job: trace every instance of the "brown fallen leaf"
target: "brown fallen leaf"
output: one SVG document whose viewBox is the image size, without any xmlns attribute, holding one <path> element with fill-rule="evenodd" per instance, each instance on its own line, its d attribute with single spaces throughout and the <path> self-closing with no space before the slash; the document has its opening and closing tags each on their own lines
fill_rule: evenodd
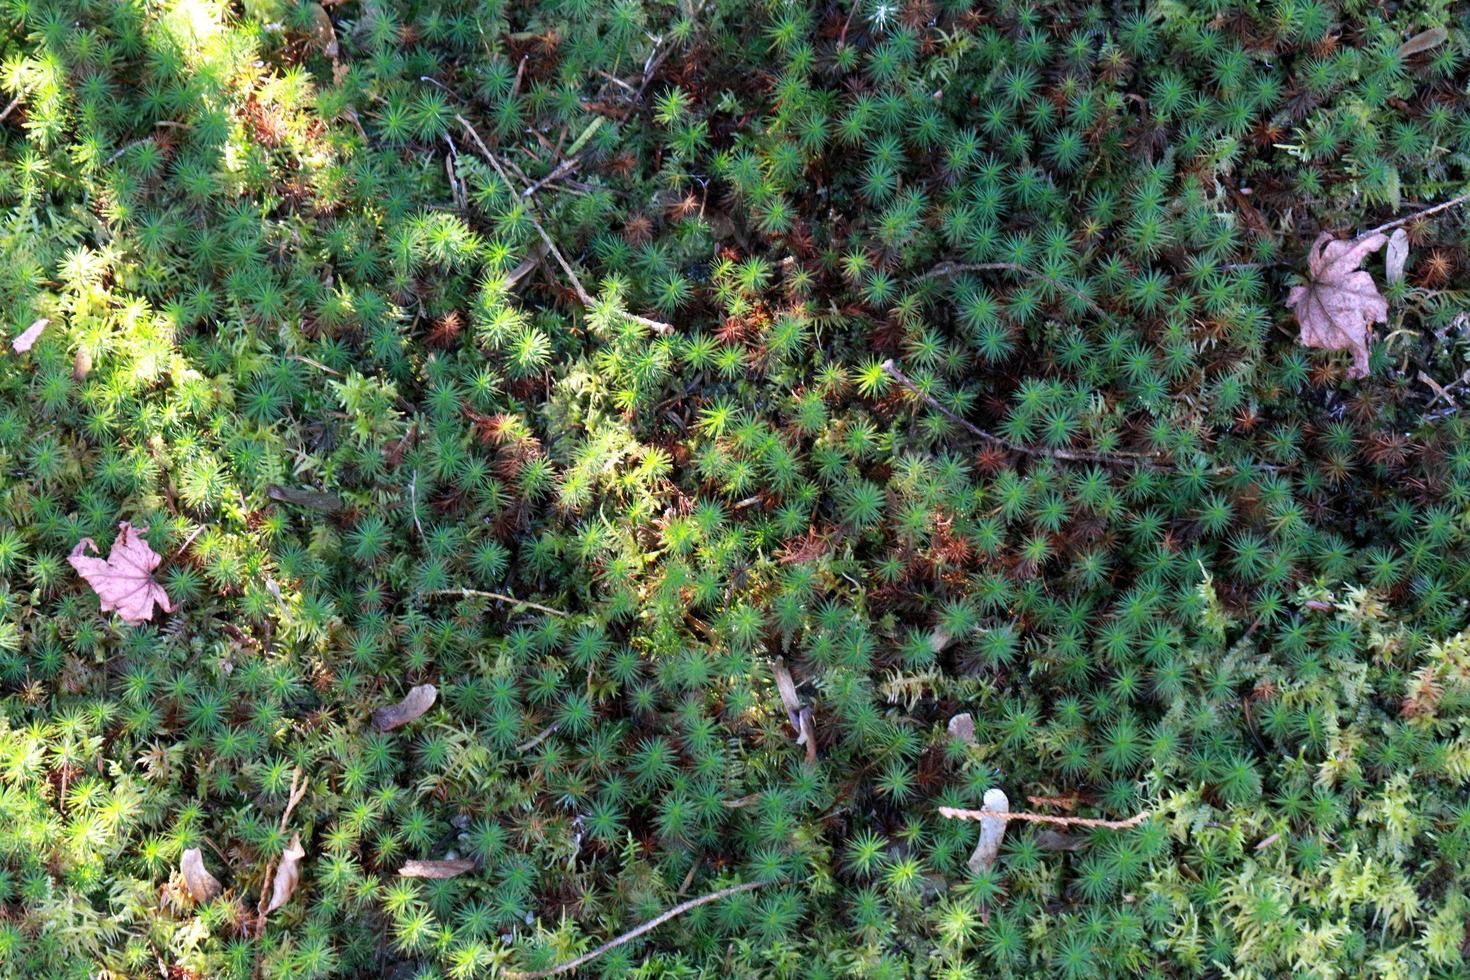
<svg viewBox="0 0 1470 980">
<path fill-rule="evenodd" d="M 128 521 L 119 524 L 120 532 L 113 544 L 107 559 L 86 555 L 86 549 L 96 550 L 95 542 L 89 537 L 81 539 L 68 557 L 69 562 L 94 590 L 101 601 L 100 607 L 103 612 L 115 610 L 126 623 L 142 623 L 152 618 L 155 603 L 167 613 L 174 609 L 166 592 L 154 579 L 152 574 L 162 559 L 140 535 L 148 528 L 134 529 Z"/>
<path fill-rule="evenodd" d="M 30 350 L 50 323 L 50 319 L 43 317 L 34 322 L 13 340 L 12 347 L 16 352 L 23 353 Z"/>
<path fill-rule="evenodd" d="M 1358 268 L 1367 255 L 1383 247 L 1388 238 L 1379 232 L 1356 240 L 1340 241 L 1325 232 L 1318 237 L 1308 254 L 1309 278 L 1308 283 L 1292 288 L 1286 304 L 1294 310 L 1300 327 L 1300 341 L 1304 346 L 1332 350 L 1346 350 L 1352 352 L 1353 362 L 1348 374 L 1351 379 L 1369 375 L 1369 349 L 1371 326 L 1374 322 L 1387 322 L 1387 301 L 1378 290 L 1370 274 Z"/>
<path fill-rule="evenodd" d="M 290 842 L 282 855 L 281 862 L 275 873 L 270 901 L 265 910 L 267 914 L 283 906 L 291 898 L 299 883 L 300 877 L 300 863 L 305 855 L 299 831 L 294 833 Z"/>
<path fill-rule="evenodd" d="M 1421 32 L 1401 44 L 1397 50 L 1398 57 L 1405 58 L 1436 48 L 1448 38 L 1448 30 L 1443 27 L 1434 27 Z"/>
<path fill-rule="evenodd" d="M 372 716 L 373 727 L 381 733 L 401 727 L 420 717 L 432 707 L 437 699 L 437 690 L 433 684 L 424 684 L 413 687 L 399 703 L 378 709 Z"/>
<path fill-rule="evenodd" d="M 473 861 L 465 859 L 448 859 L 444 860 L 407 860 L 397 873 L 401 876 L 434 879 L 449 879 L 472 870 L 476 867 Z"/>
<path fill-rule="evenodd" d="M 201 848 L 185 849 L 181 857 L 180 869 L 188 891 L 196 903 L 208 903 L 221 893 L 221 885 L 204 866 Z"/>
</svg>

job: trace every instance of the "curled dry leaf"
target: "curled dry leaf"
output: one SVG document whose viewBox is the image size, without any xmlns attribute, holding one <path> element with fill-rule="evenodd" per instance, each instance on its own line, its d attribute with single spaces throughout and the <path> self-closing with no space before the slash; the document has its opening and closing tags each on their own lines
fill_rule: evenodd
<svg viewBox="0 0 1470 980">
<path fill-rule="evenodd" d="M 433 684 L 424 684 L 413 687 L 399 703 L 379 709 L 372 716 L 373 727 L 381 732 L 389 731 L 407 724 L 420 717 L 432 707 L 437 699 L 437 690 Z"/>
<path fill-rule="evenodd" d="M 813 724 L 813 713 L 811 707 L 802 703 L 797 693 L 794 680 L 783 658 L 777 657 L 773 662 L 773 670 L 778 690 L 787 714 L 788 720 L 797 735 L 796 744 L 805 747 L 808 762 L 816 762 L 816 745 Z"/>
<path fill-rule="evenodd" d="M 50 323 L 50 319 L 43 317 L 34 322 L 13 340 L 12 347 L 17 353 L 23 353 L 30 350 Z"/>
<path fill-rule="evenodd" d="M 80 539 L 67 560 L 99 596 L 101 612 L 115 610 L 126 623 L 142 623 L 152 618 L 155 603 L 167 613 L 174 609 L 166 592 L 154 579 L 152 574 L 162 559 L 140 535 L 148 529 L 134 529 L 128 521 L 119 524 L 120 530 L 107 559 L 86 555 L 87 549 L 96 550 L 95 542 L 89 537 Z"/>
<path fill-rule="evenodd" d="M 1351 351 L 1353 360 L 1348 377 L 1361 378 L 1369 374 L 1369 342 L 1372 323 L 1387 321 L 1387 303 L 1368 272 L 1358 269 L 1364 259 L 1387 242 L 1387 237 L 1379 232 L 1353 241 L 1339 241 L 1324 232 L 1315 242 L 1308 254 L 1309 279 L 1306 284 L 1292 288 L 1286 304 L 1294 310 L 1300 329 L 1300 341 L 1306 347 Z"/>
<path fill-rule="evenodd" d="M 972 872 L 978 874 L 990 868 L 996 861 L 1008 821 L 1003 817 L 986 817 L 981 819 L 980 834 L 976 847 L 967 863 Z M 999 813 L 1008 813 L 1010 808 L 1007 795 L 997 787 L 985 791 L 982 803 L 984 811 Z"/>
<path fill-rule="evenodd" d="M 182 854 L 180 866 L 181 873 L 190 894 L 196 903 L 207 903 L 219 895 L 221 890 L 221 885 L 204 866 L 201 848 L 188 848 Z"/>
<path fill-rule="evenodd" d="M 265 910 L 267 914 L 283 906 L 291 898 L 299 883 L 300 877 L 300 862 L 305 856 L 299 832 L 295 832 L 283 854 L 273 880 L 271 898 Z"/>
<path fill-rule="evenodd" d="M 1409 245 L 1407 233 L 1401 228 L 1394 231 L 1388 241 L 1385 253 L 1385 280 L 1390 286 L 1404 279 L 1404 270 L 1409 251 Z"/>
<path fill-rule="evenodd" d="M 475 869 L 474 861 L 466 859 L 447 859 L 443 860 L 409 860 L 398 870 L 399 876 L 438 879 L 452 878 Z"/>
</svg>

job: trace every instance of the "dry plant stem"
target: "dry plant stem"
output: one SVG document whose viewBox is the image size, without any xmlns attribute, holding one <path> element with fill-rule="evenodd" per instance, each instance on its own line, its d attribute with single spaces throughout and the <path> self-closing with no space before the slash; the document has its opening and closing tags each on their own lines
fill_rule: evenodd
<svg viewBox="0 0 1470 980">
<path fill-rule="evenodd" d="M 303 769 L 299 765 L 293 771 L 289 798 L 278 825 L 278 832 L 283 835 L 294 810 L 304 796 L 309 781 L 305 776 Z M 263 937 L 268 915 L 266 911 L 274 869 L 274 861 L 269 861 L 266 867 L 258 909 L 255 938 L 259 939 Z"/>
<path fill-rule="evenodd" d="M 508 595 L 486 591 L 464 588 L 458 589 L 442 589 L 429 591 L 422 594 L 429 597 L 446 596 L 452 596 L 464 598 L 473 597 L 479 597 L 522 606 L 560 617 L 569 617 L 570 613 L 558 609 Z"/>
<path fill-rule="evenodd" d="M 729 887 L 682 903 L 587 953 L 573 960 L 544 970 L 529 972 L 507 971 L 504 975 L 512 980 L 537 980 L 574 970 L 619 946 L 624 944 L 652 930 L 662 924 L 699 906 L 741 893 L 752 891 L 770 883 L 763 881 L 755 881 Z"/>
<path fill-rule="evenodd" d="M 973 810 L 949 807 L 939 807 L 940 816 L 956 819 L 976 821 L 986 819 L 1042 823 L 1065 826 L 1095 827 L 1113 829 L 1127 829 L 1142 823 L 1149 815 L 1149 811 L 1143 811 L 1125 820 L 1110 820 L 1094 818 L 1056 816 L 1023 811 Z"/>
<path fill-rule="evenodd" d="M 1470 193 L 1466 193 L 1452 199 L 1419 211 L 1402 218 L 1386 223 L 1359 234 L 1357 238 L 1364 238 L 1400 227 L 1421 219 L 1463 204 L 1470 200 Z"/>
<path fill-rule="evenodd" d="M 576 273 L 557 247 L 535 214 L 528 207 L 526 214 L 536 232 L 569 279 L 579 300 L 585 307 L 592 308 L 597 304 L 584 287 Z M 473 127 L 463 115 L 456 115 L 455 119 L 490 163 L 507 187 L 515 194 L 517 185 L 511 179 L 504 168 Z M 623 316 L 649 327 L 659 335 L 667 336 L 673 334 L 673 325 L 627 312 Z M 522 191 L 519 196 L 528 200 L 526 191 Z"/>
</svg>

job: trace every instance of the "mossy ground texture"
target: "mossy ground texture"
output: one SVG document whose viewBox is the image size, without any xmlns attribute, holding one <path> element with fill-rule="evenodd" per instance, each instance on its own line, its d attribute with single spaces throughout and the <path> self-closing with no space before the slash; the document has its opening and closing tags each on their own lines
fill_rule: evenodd
<svg viewBox="0 0 1470 980">
<path fill-rule="evenodd" d="M 1466 977 L 1470 906 L 1470 418 L 1470 226 L 1458 205 L 1402 221 L 1409 257 L 1400 277 L 1375 252 L 1362 266 L 1388 300 L 1368 358 L 1302 346 L 1287 298 L 1322 231 L 1344 240 L 1458 197 L 1470 184 L 1470 6 L 1286 0 L 1098 4 L 951 0 L 465 0 L 2 0 L 0 46 L 0 973 L 39 978 L 474 978 L 551 972 L 688 900 L 723 892 L 578 965 L 580 976 L 663 978 Z M 125 623 L 67 562 L 86 536 L 105 554 L 123 521 L 145 531 L 173 610 Z M 1125 822 L 1121 827 L 1010 821 L 993 863 L 969 862 L 982 826 L 939 811 L 978 808 L 990 789 L 1026 813 Z M 373 714 L 432 684 L 433 707 L 393 728 Z"/>
</svg>

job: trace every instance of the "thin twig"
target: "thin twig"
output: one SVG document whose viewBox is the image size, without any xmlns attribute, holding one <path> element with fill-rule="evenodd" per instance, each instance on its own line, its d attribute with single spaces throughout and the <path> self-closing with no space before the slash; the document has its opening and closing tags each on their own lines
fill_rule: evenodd
<svg viewBox="0 0 1470 980">
<path fill-rule="evenodd" d="M 311 358 L 304 355 L 296 354 L 291 354 L 287 359 L 296 361 L 307 364 L 333 376 L 339 377 L 343 377 L 342 373 Z"/>
<path fill-rule="evenodd" d="M 550 173 L 536 181 L 520 193 L 522 198 L 529 198 L 544 186 L 575 170 L 580 164 L 580 159 L 574 158 L 562 162 Z"/>
<path fill-rule="evenodd" d="M 479 597 L 522 606 L 561 617 L 571 617 L 568 612 L 509 595 L 486 591 L 464 588 L 457 589 L 440 589 L 427 591 L 421 594 L 427 597 L 453 596 L 462 598 Z"/>
<path fill-rule="evenodd" d="M 976 821 L 988 819 L 1042 823 L 1064 826 L 1096 827 L 1114 829 L 1127 829 L 1142 823 L 1149 815 L 1149 811 L 1143 811 L 1125 820 L 1110 820 L 1095 818 L 1056 816 L 1023 811 L 974 810 L 940 806 L 939 815 L 953 819 Z"/>
<path fill-rule="evenodd" d="M 529 972 L 507 971 L 505 976 L 514 980 L 537 980 L 574 970 L 604 954 L 652 930 L 662 924 L 697 907 L 734 895 L 755 890 L 771 882 L 755 881 L 733 886 L 681 903 L 654 918 L 575 959 L 544 970 Z"/>
<path fill-rule="evenodd" d="M 931 279 L 948 277 L 971 272 L 996 271 L 1008 271 L 1025 274 L 1029 271 L 1019 264 L 1004 262 L 982 263 L 964 263 L 942 262 L 926 272 L 918 276 L 916 281 L 925 281 Z"/>
<path fill-rule="evenodd" d="M 29 90 L 28 88 L 18 93 L 12 101 L 2 110 L 0 110 L 0 122 L 9 116 L 20 103 Z"/>
<path fill-rule="evenodd" d="M 1460 205 L 1470 200 L 1470 192 L 1411 214 L 1405 217 L 1386 223 L 1364 232 L 1357 236 L 1359 239 L 1394 229 L 1432 215 Z"/>
<path fill-rule="evenodd" d="M 526 215 L 538 235 L 569 279 L 580 302 L 587 308 L 595 307 L 597 303 L 583 285 L 576 273 L 557 247 L 528 204 Z M 462 115 L 457 114 L 455 118 L 489 162 L 512 193 L 516 193 L 516 185 L 510 178 L 494 153 L 489 149 L 470 122 Z M 666 336 L 673 333 L 673 325 L 624 311 L 623 315 L 652 329 L 655 333 Z M 519 194 L 523 199 L 527 199 L 524 191 Z"/>
<path fill-rule="evenodd" d="M 516 752 L 519 754 L 527 753 L 553 734 L 560 728 L 560 721 L 554 721 L 534 737 L 516 747 Z"/>
<path fill-rule="evenodd" d="M 1175 471 L 1180 468 L 1178 464 L 1172 464 L 1160 455 L 1119 451 L 1112 453 L 1104 453 L 1025 445 L 1013 442 L 980 428 L 945 406 L 932 396 L 925 392 L 889 359 L 880 364 L 881 369 L 903 387 L 950 420 L 978 438 L 1019 454 L 1075 462 L 1088 462 L 1112 466 L 1127 466 L 1134 465 L 1167 472 Z M 1222 465 L 1204 470 L 1205 475 L 1230 475 L 1240 472 L 1238 467 Z M 1258 462 L 1253 465 L 1262 470 L 1277 471 L 1283 467 Z"/>
<path fill-rule="evenodd" d="M 942 262 L 916 278 L 915 282 L 960 275 L 968 272 L 1009 271 L 1037 280 L 1041 280 L 1059 289 L 1068 293 L 1081 302 L 1089 309 L 1111 323 L 1115 323 L 1114 317 L 1101 307 L 1089 296 L 1075 287 L 1049 279 L 1040 273 L 1019 264 L 1006 262 L 986 263 L 966 263 Z"/>
</svg>

